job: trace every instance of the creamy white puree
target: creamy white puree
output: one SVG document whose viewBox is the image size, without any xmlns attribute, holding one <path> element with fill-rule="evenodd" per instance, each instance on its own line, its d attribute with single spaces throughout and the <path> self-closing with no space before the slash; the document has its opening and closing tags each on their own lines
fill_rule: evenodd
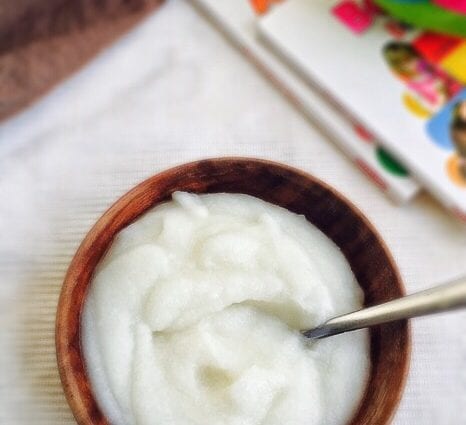
<svg viewBox="0 0 466 425">
<path fill-rule="evenodd" d="M 156 207 L 119 233 L 95 275 L 86 301 L 83 319 L 83 346 L 91 382 L 101 407 L 114 424 L 137 425 L 343 425 L 349 420 L 363 393 L 369 369 L 367 332 L 362 331 L 308 343 L 299 333 L 300 329 L 316 326 L 328 318 L 362 307 L 362 293 L 346 260 L 335 244 L 302 217 L 276 206 L 246 195 L 216 194 L 197 196 L 185 193 L 175 193 L 172 201 Z"/>
</svg>

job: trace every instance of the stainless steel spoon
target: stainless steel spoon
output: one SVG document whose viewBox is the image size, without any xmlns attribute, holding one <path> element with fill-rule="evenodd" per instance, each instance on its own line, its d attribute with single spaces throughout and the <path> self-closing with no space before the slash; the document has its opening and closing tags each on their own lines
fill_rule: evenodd
<svg viewBox="0 0 466 425">
<path fill-rule="evenodd" d="M 316 328 L 302 331 L 303 335 L 309 338 L 322 338 L 346 332 L 399 320 L 432 314 L 466 307 L 466 277 L 450 283 L 445 284 L 426 290 L 381 304 L 343 315 L 331 319 Z"/>
</svg>

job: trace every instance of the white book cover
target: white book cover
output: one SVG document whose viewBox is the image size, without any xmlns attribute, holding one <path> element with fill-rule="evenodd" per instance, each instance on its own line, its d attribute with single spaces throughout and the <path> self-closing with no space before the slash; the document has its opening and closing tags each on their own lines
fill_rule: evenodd
<svg viewBox="0 0 466 425">
<path fill-rule="evenodd" d="M 335 143 L 344 151 L 365 174 L 394 200 L 401 203 L 412 199 L 420 189 L 418 183 L 412 178 L 383 151 L 374 140 L 359 124 L 356 120 L 348 120 L 333 106 L 326 101 L 317 91 L 310 88 L 308 84 L 291 70 L 279 57 L 260 42 L 257 35 L 258 12 L 253 7 L 254 2 L 247 0 L 190 0 L 214 23 L 288 98 L 294 104 Z"/>
<path fill-rule="evenodd" d="M 269 47 L 287 59 L 308 82 L 321 88 L 346 113 L 362 124 L 391 153 L 398 158 L 431 193 L 460 218 L 466 221 L 466 89 L 466 40 L 427 32 L 419 32 L 402 25 L 385 16 L 368 1 L 346 0 L 288 0 L 279 4 L 261 18 L 258 24 L 261 37 Z"/>
</svg>

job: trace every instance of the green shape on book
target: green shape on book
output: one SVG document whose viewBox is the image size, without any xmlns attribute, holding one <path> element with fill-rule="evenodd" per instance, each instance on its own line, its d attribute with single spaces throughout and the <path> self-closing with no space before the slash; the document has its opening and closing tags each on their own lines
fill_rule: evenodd
<svg viewBox="0 0 466 425">
<path fill-rule="evenodd" d="M 407 170 L 394 158 L 387 152 L 379 146 L 376 150 L 376 156 L 378 160 L 383 167 L 385 169 L 392 174 L 399 176 L 408 176 L 409 174 Z"/>
<path fill-rule="evenodd" d="M 413 3 L 404 1 L 400 2 L 392 0 L 374 0 L 377 4 L 394 17 L 405 23 L 410 24 L 425 29 L 457 36 L 466 37 L 466 16 L 460 14 L 438 6 L 432 3 Z"/>
</svg>

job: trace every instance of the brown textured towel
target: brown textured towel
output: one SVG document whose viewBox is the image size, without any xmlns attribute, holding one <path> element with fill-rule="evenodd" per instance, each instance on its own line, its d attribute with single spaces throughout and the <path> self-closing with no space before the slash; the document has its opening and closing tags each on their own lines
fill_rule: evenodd
<svg viewBox="0 0 466 425">
<path fill-rule="evenodd" d="M 0 120 L 16 113 L 36 100 L 59 82 L 81 67 L 105 47 L 136 24 L 144 17 L 160 4 L 162 0 L 0 0 Z"/>
</svg>

